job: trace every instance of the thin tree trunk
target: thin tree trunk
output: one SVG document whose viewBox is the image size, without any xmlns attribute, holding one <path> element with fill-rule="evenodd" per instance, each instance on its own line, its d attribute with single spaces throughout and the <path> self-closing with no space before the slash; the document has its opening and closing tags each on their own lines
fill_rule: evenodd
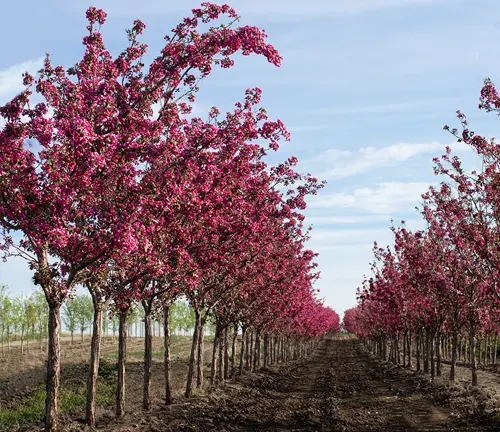
<svg viewBox="0 0 500 432">
<path fill-rule="evenodd" d="M 224 378 L 227 380 L 229 377 L 229 357 L 228 336 L 228 329 L 227 325 L 224 331 Z"/>
<path fill-rule="evenodd" d="M 212 352 L 212 360 L 210 376 L 210 382 L 213 386 L 215 383 L 218 372 L 218 367 L 217 350 L 219 342 L 220 332 L 220 322 L 217 318 L 216 323 L 215 334 L 214 336 Z"/>
<path fill-rule="evenodd" d="M 259 361 L 260 341 L 260 331 L 257 329 L 255 332 L 255 342 L 254 347 L 253 364 L 252 369 L 254 372 L 258 369 L 257 368 Z"/>
<path fill-rule="evenodd" d="M 127 327 L 126 323 L 128 315 L 129 309 L 121 309 L 119 313 L 118 359 L 117 363 L 118 369 L 116 393 L 116 407 L 115 413 L 117 417 L 122 417 L 125 413 L 125 388 L 126 366 L 127 335 Z"/>
<path fill-rule="evenodd" d="M 94 299 L 94 310 L 93 329 L 91 343 L 89 366 L 89 372 L 87 382 L 87 391 L 86 402 L 85 421 L 91 427 L 95 427 L 96 395 L 96 388 L 99 364 L 101 343 L 102 321 L 104 308 L 104 304 L 99 301 L 99 299 Z"/>
<path fill-rule="evenodd" d="M 436 374 L 438 377 L 442 375 L 441 360 L 441 341 L 442 339 L 441 334 L 441 330 L 438 330 L 436 336 L 435 344 L 436 360 Z"/>
<path fill-rule="evenodd" d="M 269 342 L 269 338 L 268 333 L 265 333 L 264 336 L 264 347 L 263 352 L 264 356 L 263 361 L 263 367 L 266 368 L 268 367 L 268 352 L 269 348 L 268 346 Z"/>
<path fill-rule="evenodd" d="M 471 375 L 471 382 L 472 386 L 477 386 L 478 382 L 477 375 L 476 358 L 475 349 L 475 324 L 472 317 L 471 316 L 470 323 L 470 353 Z"/>
<path fill-rule="evenodd" d="M 171 344 L 170 309 L 170 303 L 165 302 L 163 307 L 164 323 L 164 327 L 163 331 L 164 335 L 164 364 L 165 386 L 165 401 L 166 405 L 170 405 L 172 402 L 172 395 L 171 372 Z"/>
<path fill-rule="evenodd" d="M 151 385 L 152 363 L 152 324 L 151 317 L 152 301 L 151 300 L 143 302 L 144 312 L 145 337 L 144 340 L 144 363 L 143 386 L 143 409 L 150 410 L 151 406 Z"/>
<path fill-rule="evenodd" d="M 250 338 L 250 333 L 252 333 L 248 331 L 244 333 L 246 333 L 245 346 L 245 370 L 248 370 L 249 368 L 249 356 Z"/>
<path fill-rule="evenodd" d="M 429 336 L 429 351 L 430 357 L 429 355 L 430 361 L 430 368 L 431 378 L 434 379 L 435 377 L 435 358 L 434 345 L 435 347 L 434 340 L 434 334 L 429 330 L 430 335 Z"/>
<path fill-rule="evenodd" d="M 49 308 L 48 333 L 48 353 L 47 366 L 46 385 L 45 418 L 45 431 L 52 432 L 57 430 L 59 417 L 59 400 L 60 378 L 60 332 L 61 328 L 60 311 L 61 303 L 50 303 Z"/>
<path fill-rule="evenodd" d="M 255 331 L 253 329 L 250 333 L 249 355 L 249 365 L 248 369 L 251 370 L 252 370 L 253 365 L 254 351 L 254 335 Z"/>
<path fill-rule="evenodd" d="M 197 362 L 197 377 L 196 388 L 202 388 L 204 381 L 204 328 L 205 320 L 202 318 L 200 318 L 200 322 L 198 336 Z"/>
<path fill-rule="evenodd" d="M 409 333 L 408 331 L 408 336 L 407 340 L 408 346 L 408 358 L 407 367 L 411 369 L 413 364 L 412 355 L 412 335 L 411 330 Z"/>
<path fill-rule="evenodd" d="M 224 331 L 222 328 L 218 339 L 219 344 L 218 355 L 219 360 L 218 362 L 219 364 L 217 374 L 219 383 L 223 384 L 224 382 L 224 349 L 225 351 L 224 344 L 224 337 L 223 335 Z"/>
<path fill-rule="evenodd" d="M 449 379 L 450 383 L 454 383 L 455 382 L 456 370 L 457 359 L 458 337 L 458 331 L 455 329 L 453 329 L 452 336 L 451 360 Z"/>
<path fill-rule="evenodd" d="M 195 308 L 195 323 L 192 340 L 192 346 L 190 355 L 188 373 L 186 383 L 186 387 L 185 396 L 190 397 L 192 393 L 194 380 L 195 361 L 197 357 L 198 340 L 198 336 L 201 316 L 199 312 Z"/>
<path fill-rule="evenodd" d="M 495 334 L 493 344 L 493 350 L 494 348 L 493 355 L 493 362 L 494 366 L 496 364 L 497 354 L 497 334 Z"/>
<path fill-rule="evenodd" d="M 423 340 L 424 347 L 424 362 L 423 369 L 424 373 L 429 373 L 429 345 L 430 347 L 429 340 L 429 333 L 428 329 L 425 329 L 425 332 Z"/>
<path fill-rule="evenodd" d="M 242 326 L 242 331 L 240 352 L 239 365 L 239 369 L 238 374 L 241 375 L 243 374 L 243 364 L 246 341 L 245 336 L 246 338 L 246 328 Z"/>
<path fill-rule="evenodd" d="M 419 328 L 416 333 L 416 342 L 415 340 L 416 348 L 416 369 L 419 373 L 421 370 L 421 337 L 422 339 L 421 331 Z"/>
<path fill-rule="evenodd" d="M 236 343 L 238 332 L 238 328 L 237 323 L 234 327 L 233 338 L 232 336 L 231 356 L 231 367 L 230 365 L 231 372 L 230 374 L 232 378 L 233 377 L 235 373 L 235 367 L 236 347 Z"/>
</svg>

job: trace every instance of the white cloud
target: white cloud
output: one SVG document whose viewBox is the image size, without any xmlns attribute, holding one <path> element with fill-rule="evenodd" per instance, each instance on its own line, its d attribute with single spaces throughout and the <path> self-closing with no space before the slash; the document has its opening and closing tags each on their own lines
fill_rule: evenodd
<svg viewBox="0 0 500 432">
<path fill-rule="evenodd" d="M 437 99 L 432 99 L 418 100 L 406 102 L 371 105 L 364 105 L 347 107 L 333 108 L 313 109 L 308 111 L 307 115 L 346 115 L 369 114 L 394 114 L 401 113 L 401 111 L 413 111 L 418 108 L 433 106 L 434 107 L 440 103 L 447 103 L 456 99 L 454 98 L 441 98 Z"/>
<path fill-rule="evenodd" d="M 330 179 L 340 179 L 364 173 L 373 169 L 387 167 L 401 163 L 421 154 L 429 154 L 433 156 L 441 156 L 444 152 L 445 145 L 438 142 L 416 144 L 401 143 L 383 147 L 364 147 L 354 152 L 346 150 L 330 149 L 309 162 L 315 165 L 321 164 L 321 166 L 330 165 L 328 170 L 318 175 L 319 178 Z M 463 144 L 454 143 L 449 145 L 456 151 L 463 151 L 469 148 Z"/>
<path fill-rule="evenodd" d="M 316 216 L 306 217 L 305 224 L 322 225 L 346 225 L 364 223 L 384 222 L 388 222 L 390 218 L 384 215 L 377 215 L 363 216 L 355 215 L 353 216 Z"/>
<path fill-rule="evenodd" d="M 0 71 L 0 103 L 6 102 L 6 99 L 13 96 L 23 90 L 22 75 L 24 72 L 28 72 L 33 75 L 43 66 L 43 58 L 38 58 L 40 59 L 31 60 L 18 64 L 12 66 L 7 69 Z"/>
<path fill-rule="evenodd" d="M 351 208 L 371 213 L 388 214 L 403 209 L 410 210 L 417 205 L 420 200 L 421 194 L 425 192 L 430 185 L 426 182 L 385 182 L 377 184 L 377 187 L 364 187 L 355 189 L 352 193 L 339 192 L 315 199 L 310 202 L 309 207 L 314 208 Z"/>
</svg>

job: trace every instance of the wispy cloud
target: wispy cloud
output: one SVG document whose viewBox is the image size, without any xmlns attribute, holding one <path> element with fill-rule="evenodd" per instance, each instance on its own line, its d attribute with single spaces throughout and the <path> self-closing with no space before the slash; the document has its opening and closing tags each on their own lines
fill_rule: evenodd
<svg viewBox="0 0 500 432">
<path fill-rule="evenodd" d="M 374 215 L 364 216 L 355 215 L 351 216 L 316 216 L 306 217 L 305 224 L 310 224 L 322 226 L 329 225 L 342 225 L 363 224 L 367 224 L 385 222 L 389 222 L 390 218 L 385 215 Z"/>
<path fill-rule="evenodd" d="M 43 66 L 43 58 L 38 59 L 31 60 L 18 64 L 14 65 L 4 70 L 0 70 L 0 103 L 6 102 L 6 99 L 14 95 L 23 90 L 22 75 L 25 71 L 34 74 Z"/>
<path fill-rule="evenodd" d="M 327 170 L 319 175 L 320 178 L 331 179 L 339 179 L 357 175 L 375 169 L 387 167 L 407 161 L 412 158 L 422 154 L 430 154 L 434 156 L 440 156 L 444 151 L 446 145 L 438 142 L 433 142 L 429 143 L 418 143 L 414 144 L 406 143 L 400 143 L 382 147 L 376 147 L 370 146 L 361 148 L 356 151 L 342 150 L 334 148 L 329 149 L 317 157 L 307 163 L 313 165 L 330 166 Z M 467 149 L 466 145 L 448 144 L 456 151 L 463 151 Z"/>
<path fill-rule="evenodd" d="M 363 105 L 334 108 L 330 108 L 314 109 L 308 110 L 307 114 L 312 116 L 323 115 L 348 115 L 371 114 L 387 114 L 416 111 L 420 108 L 433 107 L 442 103 L 448 103 L 457 99 L 455 98 L 441 98 L 437 99 L 429 99 L 392 103 L 369 105 Z"/>
<path fill-rule="evenodd" d="M 315 199 L 310 202 L 309 207 L 314 208 L 349 208 L 371 213 L 386 214 L 390 214 L 402 209 L 406 212 L 416 205 L 420 200 L 421 194 L 425 192 L 430 185 L 426 182 L 383 182 L 374 187 L 366 187 L 358 188 L 350 193 L 343 192 L 339 192 Z"/>
</svg>

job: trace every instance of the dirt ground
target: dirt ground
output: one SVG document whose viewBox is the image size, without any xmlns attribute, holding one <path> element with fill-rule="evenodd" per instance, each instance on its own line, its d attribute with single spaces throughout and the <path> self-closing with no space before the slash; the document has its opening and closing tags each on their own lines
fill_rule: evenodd
<svg viewBox="0 0 500 432">
<path fill-rule="evenodd" d="M 98 431 L 105 431 L 342 431 L 500 431 L 499 413 L 500 402 L 495 391 L 500 391 L 500 381 L 498 373 L 481 372 L 485 388 L 466 389 L 461 383 L 454 387 L 445 386 L 444 380 L 431 381 L 425 376 L 378 360 L 365 351 L 358 340 L 326 339 L 310 358 L 247 374 L 228 383 L 222 388 L 209 388 L 186 401 L 182 396 L 186 363 L 181 354 L 174 363 L 175 391 L 174 404 L 168 407 L 161 405 L 162 380 L 160 363 L 154 365 L 154 407 L 148 414 L 141 410 L 141 363 L 137 361 L 129 364 L 127 376 L 127 414 L 123 420 L 115 422 L 110 407 L 103 406 L 98 413 Z M 63 431 L 87 430 L 74 414 L 63 418 Z M 33 425 L 23 430 L 40 430 L 40 425 Z M 465 369 L 461 372 L 464 380 L 468 377 Z"/>
<path fill-rule="evenodd" d="M 340 431 L 500 431 L 500 425 L 494 414 L 485 412 L 486 408 L 485 396 L 479 391 L 475 393 L 449 388 L 438 383 L 431 383 L 426 377 L 376 360 L 366 352 L 358 341 L 342 340 L 326 340 L 311 358 L 252 374 L 248 374 L 222 389 L 216 389 L 188 401 L 180 400 L 171 407 L 159 407 L 148 414 L 138 413 L 115 425 L 108 424 L 100 430 L 125 431 L 143 430 L 148 431 Z"/>
</svg>

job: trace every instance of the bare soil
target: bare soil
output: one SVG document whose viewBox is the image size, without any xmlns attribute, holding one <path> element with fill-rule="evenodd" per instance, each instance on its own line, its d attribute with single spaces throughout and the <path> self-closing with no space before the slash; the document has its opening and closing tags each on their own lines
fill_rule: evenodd
<svg viewBox="0 0 500 432">
<path fill-rule="evenodd" d="M 161 400 L 163 381 L 160 363 L 154 365 L 154 398 L 156 402 L 151 411 L 146 413 L 140 409 L 142 384 L 141 363 L 135 360 L 127 367 L 127 416 L 118 422 L 113 418 L 112 407 L 102 407 L 98 415 L 98 431 L 329 431 L 500 431 L 498 412 L 500 402 L 496 397 L 500 384 L 497 373 L 488 372 L 497 379 L 484 388 L 472 389 L 460 385 L 450 387 L 440 380 L 431 381 L 424 375 L 380 361 L 369 354 L 358 340 L 325 339 L 310 358 L 246 374 L 229 382 L 223 387 L 208 388 L 189 399 L 182 398 L 186 363 L 182 353 L 174 362 L 175 392 L 174 405 L 164 407 Z M 88 430 L 74 415 L 63 417 L 63 431 Z M 40 430 L 40 425 L 33 425 L 25 430 Z"/>
</svg>

